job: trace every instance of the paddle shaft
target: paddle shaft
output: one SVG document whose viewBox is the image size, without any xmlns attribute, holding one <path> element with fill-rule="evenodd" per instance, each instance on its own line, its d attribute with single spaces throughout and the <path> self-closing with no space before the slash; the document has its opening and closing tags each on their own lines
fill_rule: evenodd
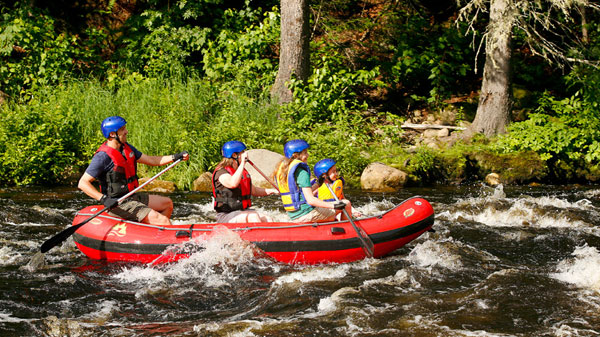
<svg viewBox="0 0 600 337">
<path fill-rule="evenodd" d="M 372 258 L 374 255 L 374 243 L 370 239 L 363 229 L 357 226 L 354 221 L 350 214 L 349 215 L 345 208 L 342 210 L 350 222 L 356 232 L 360 242 L 361 246 L 367 257 Z M 334 192 L 329 183 L 325 183 L 333 197 L 336 201 L 340 201 L 336 194 Z"/>
<path fill-rule="evenodd" d="M 258 173 L 262 175 L 279 193 L 279 190 L 276 184 L 261 171 L 253 162 L 248 159 L 247 158 L 247 162 L 256 169 Z"/>
<path fill-rule="evenodd" d="M 76 225 L 71 226 L 60 232 L 46 241 L 41 245 L 41 252 L 44 253 L 59 244 L 65 240 L 70 236 L 78 229 L 87 223 L 107 210 L 107 208 L 105 207 L 87 219 Z M 135 193 L 164 173 L 169 170 L 177 164 L 183 160 L 179 159 L 145 182 L 123 196 L 118 199 L 118 203 L 122 203 L 121 202 Z"/>
</svg>

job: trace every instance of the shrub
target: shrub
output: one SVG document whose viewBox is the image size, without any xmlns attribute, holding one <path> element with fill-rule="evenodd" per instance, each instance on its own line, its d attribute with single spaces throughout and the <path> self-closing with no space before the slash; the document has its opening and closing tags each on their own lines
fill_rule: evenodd
<svg viewBox="0 0 600 337">
<path fill-rule="evenodd" d="M 12 109 L 4 108 L 0 117 L 0 184 L 7 185 L 54 184 L 65 183 L 65 178 L 75 172 L 74 168 L 81 164 L 80 135 L 78 131 L 78 123 L 71 109 L 35 100 L 25 107 L 12 105 Z"/>
</svg>

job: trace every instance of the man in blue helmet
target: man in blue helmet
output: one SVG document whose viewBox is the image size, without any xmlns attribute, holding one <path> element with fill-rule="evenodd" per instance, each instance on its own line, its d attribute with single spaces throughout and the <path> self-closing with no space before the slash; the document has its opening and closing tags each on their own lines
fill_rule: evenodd
<svg viewBox="0 0 600 337">
<path fill-rule="evenodd" d="M 267 189 L 258 187 L 253 185 L 249 174 L 245 168 L 248 158 L 245 143 L 235 140 L 226 142 L 222 147 L 222 154 L 223 158 L 214 171 L 212 180 L 214 203 L 214 208 L 217 212 L 216 222 L 221 223 L 238 223 L 261 222 L 270 222 L 271 218 L 265 215 L 259 213 L 255 210 L 251 209 L 251 196 L 265 196 L 278 193 L 276 189 L 269 188 Z"/>
<path fill-rule="evenodd" d="M 281 197 L 284 207 L 293 222 L 320 222 L 335 221 L 337 214 L 341 213 L 344 208 L 351 213 L 351 203 L 347 200 L 342 200 L 338 202 L 327 202 L 319 199 L 313 195 L 313 189 L 318 188 L 317 183 L 313 186 L 310 181 L 310 169 L 307 164 L 309 143 L 301 139 L 295 139 L 287 142 L 284 146 L 284 153 L 285 157 L 280 163 L 275 176 L 280 192 Z"/>
<path fill-rule="evenodd" d="M 109 214 L 128 220 L 164 226 L 171 225 L 170 219 L 173 209 L 173 203 L 171 199 L 165 196 L 136 193 L 126 199 L 118 205 L 118 199 L 139 186 L 137 174 L 137 162 L 152 166 L 162 166 L 180 159 L 189 160 L 189 155 L 185 151 L 173 155 L 161 156 L 150 156 L 142 153 L 126 142 L 128 133 L 125 119 L 119 116 L 112 116 L 103 120 L 101 127 L 102 134 L 107 140 L 98 149 L 85 172 L 79 180 L 78 188 L 93 199 L 98 200 L 108 209 Z M 100 192 L 92 183 L 98 180 L 100 187 Z"/>
</svg>

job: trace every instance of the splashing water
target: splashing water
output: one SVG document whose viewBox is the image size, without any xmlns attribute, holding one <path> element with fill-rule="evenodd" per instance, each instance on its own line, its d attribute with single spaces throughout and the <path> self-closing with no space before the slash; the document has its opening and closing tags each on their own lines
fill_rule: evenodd
<svg viewBox="0 0 600 337">
<path fill-rule="evenodd" d="M 561 281 L 573 284 L 579 287 L 591 289 L 600 292 L 600 252 L 594 247 L 585 246 L 583 247 L 577 247 L 573 253 L 574 257 L 560 262 L 557 267 L 558 272 L 550 275 Z"/>
</svg>

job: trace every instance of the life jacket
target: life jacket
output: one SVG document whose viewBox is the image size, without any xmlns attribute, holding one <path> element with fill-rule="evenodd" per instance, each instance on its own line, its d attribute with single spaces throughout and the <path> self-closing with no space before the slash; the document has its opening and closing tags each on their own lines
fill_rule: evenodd
<svg viewBox="0 0 600 337">
<path fill-rule="evenodd" d="M 112 198 L 117 198 L 122 196 L 133 190 L 139 186 L 137 174 L 137 168 L 135 154 L 131 148 L 127 143 L 123 145 L 123 153 L 109 146 L 108 146 L 106 142 L 100 146 L 96 152 L 105 152 L 111 159 L 114 165 L 114 167 L 112 171 L 106 173 L 106 185 L 101 184 L 102 193 Z"/>
<path fill-rule="evenodd" d="M 280 181 L 281 164 L 276 174 L 276 178 L 284 208 L 286 211 L 291 212 L 299 210 L 301 205 L 306 203 L 306 199 L 302 191 L 298 186 L 295 180 L 294 174 L 299 167 L 305 168 L 310 173 L 311 172 L 309 166 L 305 163 L 295 158 L 289 165 L 287 175 L 287 181 Z"/>
<path fill-rule="evenodd" d="M 330 202 L 335 200 L 325 182 L 317 189 L 317 198 L 321 199 L 321 200 Z M 340 200 L 344 199 L 343 190 L 344 180 L 341 178 L 336 180 L 333 184 L 330 184 L 331 188 L 334 192 L 337 197 Z"/>
<path fill-rule="evenodd" d="M 227 166 L 214 171 L 212 178 L 212 183 L 214 202 L 214 209 L 218 212 L 223 212 L 227 213 L 239 210 L 243 210 L 249 208 L 251 205 L 251 196 L 252 186 L 251 177 L 245 168 L 242 173 L 242 177 L 237 188 L 230 189 L 222 185 L 216 178 L 216 173 L 221 170 L 225 170 L 232 176 L 235 172 L 232 166 Z"/>
</svg>

